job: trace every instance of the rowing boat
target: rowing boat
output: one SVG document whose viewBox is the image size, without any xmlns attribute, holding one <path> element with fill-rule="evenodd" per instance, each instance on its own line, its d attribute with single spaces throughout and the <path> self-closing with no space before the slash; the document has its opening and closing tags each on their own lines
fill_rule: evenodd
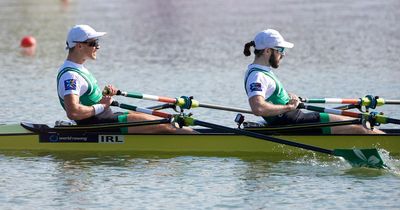
<svg viewBox="0 0 400 210">
<path fill-rule="evenodd" d="M 184 109 L 200 107 L 252 114 L 251 110 L 201 103 L 190 97 L 170 98 L 144 94 L 123 92 L 118 90 L 117 95 L 135 98 L 158 101 L 168 103 L 150 108 L 143 108 L 127 104 L 120 103 L 114 100 L 110 105 L 129 110 L 157 116 L 162 119 L 136 122 L 125 122 L 90 125 L 69 125 L 57 124 L 53 127 L 42 124 L 25 123 L 9 125 L 0 125 L 0 151 L 45 151 L 57 152 L 61 151 L 86 152 L 109 152 L 141 154 L 145 153 L 183 155 L 253 156 L 260 155 L 294 157 L 300 156 L 310 151 L 343 158 L 354 167 L 389 168 L 384 162 L 379 153 L 378 149 L 384 150 L 392 156 L 400 156 L 400 129 L 383 130 L 386 134 L 372 135 L 321 135 L 311 134 L 312 129 L 355 124 L 361 124 L 367 128 L 372 129 L 376 126 L 389 123 L 400 124 L 400 119 L 389 118 L 381 113 L 371 112 L 354 113 L 345 110 L 355 107 L 348 107 L 333 109 L 329 109 L 301 104 L 298 108 L 333 114 L 349 116 L 356 119 L 334 122 L 307 123 L 273 127 L 269 125 L 253 126 L 245 126 L 244 115 L 238 114 L 235 119 L 239 128 L 232 128 L 199 120 L 184 112 Z M 186 134 L 124 134 L 116 132 L 116 128 L 125 128 L 133 126 L 143 126 L 170 123 L 181 126 L 201 126 L 208 129 L 194 129 L 198 133 Z M 182 109 L 178 114 L 170 114 L 157 110 L 171 108 L 176 111 L 176 105 Z M 376 102 L 371 102 L 366 109 L 375 108 Z M 102 93 L 106 95 L 110 92 L 105 89 Z M 356 106 L 360 111 L 362 106 Z"/>
<path fill-rule="evenodd" d="M 227 155 L 232 156 L 255 155 L 261 155 L 265 154 L 274 155 L 289 155 L 293 156 L 307 154 L 306 150 L 301 149 L 245 136 L 213 129 L 196 129 L 200 134 L 124 134 L 95 131 L 87 131 L 65 130 L 67 131 L 53 130 L 56 128 L 41 124 L 36 124 L 25 123 L 21 124 L 0 125 L 0 150 L 31 151 L 82 151 L 134 153 L 176 154 L 195 155 L 203 154 L 208 155 Z M 392 156 L 400 156 L 400 129 L 392 129 L 390 130 L 384 130 L 388 133 L 384 135 L 338 135 L 274 134 L 273 136 L 278 138 L 309 145 L 331 149 L 338 148 L 376 148 L 386 150 Z M 255 129 L 254 132 L 260 132 Z"/>
</svg>

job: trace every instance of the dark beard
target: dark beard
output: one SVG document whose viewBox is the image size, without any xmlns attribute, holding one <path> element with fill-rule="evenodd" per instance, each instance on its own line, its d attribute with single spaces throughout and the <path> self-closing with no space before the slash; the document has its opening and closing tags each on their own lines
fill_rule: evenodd
<svg viewBox="0 0 400 210">
<path fill-rule="evenodd" d="M 269 60 L 269 63 L 273 69 L 274 67 L 275 69 L 279 67 L 279 61 L 276 57 L 274 52 L 272 52 Z"/>
</svg>

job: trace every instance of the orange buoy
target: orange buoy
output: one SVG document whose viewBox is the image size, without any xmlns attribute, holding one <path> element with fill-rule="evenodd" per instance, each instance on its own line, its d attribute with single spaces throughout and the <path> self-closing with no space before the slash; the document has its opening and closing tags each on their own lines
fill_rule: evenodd
<svg viewBox="0 0 400 210">
<path fill-rule="evenodd" d="M 30 36 L 24 36 L 21 41 L 20 46 L 22 49 L 22 54 L 24 55 L 31 56 L 35 54 L 36 44 L 36 39 L 34 37 Z"/>
</svg>

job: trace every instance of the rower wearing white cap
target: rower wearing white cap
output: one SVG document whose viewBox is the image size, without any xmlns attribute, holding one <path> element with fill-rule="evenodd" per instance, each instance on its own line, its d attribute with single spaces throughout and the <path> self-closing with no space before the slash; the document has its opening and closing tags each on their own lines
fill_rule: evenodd
<svg viewBox="0 0 400 210">
<path fill-rule="evenodd" d="M 105 35 L 105 32 L 98 32 L 88 25 L 75 25 L 69 32 L 67 36 L 66 47 L 68 54 L 67 58 L 58 71 L 57 82 L 57 89 L 60 102 L 68 117 L 79 125 L 95 124 L 100 123 L 106 123 L 153 120 L 158 119 L 158 117 L 137 112 L 125 112 L 127 113 L 118 112 L 114 113 L 110 107 L 112 100 L 111 96 L 116 95 L 117 89 L 111 85 L 107 86 L 110 92 L 108 96 L 103 96 L 101 91 L 93 74 L 84 67 L 84 63 L 89 59 L 96 60 L 96 54 L 99 49 L 99 38 Z M 146 126 L 123 128 L 122 131 L 132 133 L 192 133 L 192 129 L 188 128 L 177 128 L 170 124 L 159 124 Z"/>
<path fill-rule="evenodd" d="M 245 88 L 250 106 L 254 114 L 258 116 L 262 116 L 266 121 L 268 125 L 281 125 L 305 123 L 341 121 L 352 119 L 348 117 L 328 114 L 324 113 L 310 112 L 305 113 L 297 108 L 299 104 L 300 100 L 295 94 L 287 92 L 282 84 L 272 70 L 277 69 L 282 59 L 285 55 L 285 49 L 294 47 L 294 44 L 286 41 L 278 31 L 273 29 L 268 29 L 258 33 L 253 40 L 245 44 L 243 52 L 245 56 L 251 56 L 250 48 L 253 47 L 255 56 L 254 61 L 248 67 L 245 78 Z M 310 130 L 307 132 L 316 133 L 369 133 L 374 134 L 383 132 L 377 129 L 371 130 L 365 128 L 361 125 L 342 125 L 344 126 L 326 127 L 319 129 Z"/>
</svg>

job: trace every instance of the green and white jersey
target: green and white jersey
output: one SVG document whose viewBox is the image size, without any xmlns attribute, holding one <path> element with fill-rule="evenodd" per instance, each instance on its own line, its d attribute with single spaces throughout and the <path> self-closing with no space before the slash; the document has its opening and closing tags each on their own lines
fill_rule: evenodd
<svg viewBox="0 0 400 210">
<path fill-rule="evenodd" d="M 94 77 L 83 65 L 79 64 L 66 60 L 60 68 L 58 72 L 57 81 L 57 86 L 58 96 L 61 104 L 64 108 L 64 98 L 66 95 L 73 94 L 80 96 L 80 103 L 84 105 L 89 106 L 93 105 L 99 102 L 102 98 L 102 94 L 100 89 L 97 84 L 97 81 Z"/>
<path fill-rule="evenodd" d="M 266 101 L 270 102 L 274 104 L 278 104 L 285 105 L 289 100 L 289 96 L 282 84 L 274 74 L 270 67 L 256 64 L 250 64 L 246 73 L 245 80 L 245 87 L 248 98 L 258 95 L 264 97 Z"/>
</svg>

